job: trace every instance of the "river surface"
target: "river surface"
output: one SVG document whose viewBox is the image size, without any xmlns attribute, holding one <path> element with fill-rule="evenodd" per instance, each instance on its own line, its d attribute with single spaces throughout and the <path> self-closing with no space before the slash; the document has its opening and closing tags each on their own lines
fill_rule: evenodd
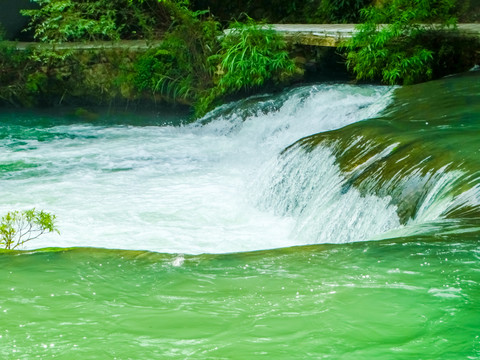
<svg viewBox="0 0 480 360">
<path fill-rule="evenodd" d="M 295 88 L 280 94 L 258 96 L 223 106 L 192 124 L 185 115 L 164 112 L 158 114 L 60 111 L 36 112 L 3 110 L 0 115 L 0 213 L 35 208 L 55 213 L 60 234 L 49 234 L 26 244 L 21 251 L 0 253 L 0 359 L 406 359 L 480 359 L 480 73 L 471 73 L 411 87 L 397 88 L 367 85 L 323 84 Z"/>
</svg>

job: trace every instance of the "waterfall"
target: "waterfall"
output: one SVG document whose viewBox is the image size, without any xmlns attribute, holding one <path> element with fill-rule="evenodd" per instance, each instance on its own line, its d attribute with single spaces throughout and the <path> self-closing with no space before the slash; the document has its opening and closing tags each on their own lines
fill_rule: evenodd
<svg viewBox="0 0 480 360">
<path fill-rule="evenodd" d="M 327 84 L 298 87 L 279 94 L 257 96 L 222 106 L 194 123 L 162 116 L 143 120 L 137 116 L 101 113 L 90 122 L 58 114 L 4 113 L 0 115 L 0 186 L 2 197 L 0 212 L 36 207 L 56 214 L 61 235 L 49 235 L 28 244 L 27 248 L 80 246 L 147 250 L 172 253 L 225 253 L 324 243 L 341 243 L 382 239 L 443 230 L 474 228 L 479 211 L 480 186 L 476 150 L 478 126 L 465 104 L 456 105 L 455 96 L 463 96 L 461 90 L 452 91 L 438 83 L 398 89 L 392 87 Z M 457 147 L 451 136 L 462 132 L 462 148 Z M 418 93 L 430 93 L 430 100 L 416 101 Z M 442 111 L 450 113 L 449 117 L 441 116 Z"/>
<path fill-rule="evenodd" d="M 48 234 L 27 244 L 26 251 L 4 251 L 0 253 L 0 359 L 179 359 L 320 358 L 365 360 L 399 358 L 480 359 L 479 323 L 480 253 L 480 100 L 480 72 L 402 88 L 337 84 L 303 86 L 278 94 L 257 96 L 222 106 L 193 124 L 182 114 L 124 114 L 99 111 L 86 121 L 68 113 L 9 110 L 0 110 L 0 212 L 37 208 L 56 214 L 60 235 Z"/>
<path fill-rule="evenodd" d="M 259 184 L 264 184 L 265 188 L 260 193 L 259 206 L 270 209 L 283 216 L 291 216 L 297 219 L 290 235 L 295 239 L 304 243 L 342 243 L 368 240 L 377 235 L 400 226 L 395 206 L 390 204 L 390 197 L 381 198 L 373 195 L 363 196 L 355 187 L 346 187 L 346 178 L 342 175 L 331 150 L 320 146 L 309 152 L 305 152 L 298 144 L 273 162 L 270 167 L 258 180 Z"/>
</svg>

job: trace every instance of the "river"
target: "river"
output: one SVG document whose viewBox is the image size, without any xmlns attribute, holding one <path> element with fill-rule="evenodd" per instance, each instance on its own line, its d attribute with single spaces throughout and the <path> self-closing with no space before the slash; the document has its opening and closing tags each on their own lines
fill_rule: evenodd
<svg viewBox="0 0 480 360">
<path fill-rule="evenodd" d="M 256 96 L 223 106 L 192 124 L 186 115 L 164 112 L 156 114 L 100 111 L 81 117 L 66 111 L 1 111 L 0 116 L 0 213 L 36 207 L 56 214 L 60 234 L 49 234 L 26 244 L 22 251 L 0 253 L 0 358 L 5 359 L 321 359 L 480 359 L 480 131 L 480 73 L 471 73 L 404 88 L 365 85 L 321 84 L 293 88 L 280 94 Z"/>
</svg>

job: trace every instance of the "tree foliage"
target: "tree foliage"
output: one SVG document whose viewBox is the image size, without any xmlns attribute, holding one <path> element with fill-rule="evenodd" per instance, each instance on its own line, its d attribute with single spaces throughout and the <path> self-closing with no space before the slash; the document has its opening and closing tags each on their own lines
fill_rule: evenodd
<svg viewBox="0 0 480 360">
<path fill-rule="evenodd" d="M 165 5 L 174 20 L 159 47 L 152 49 L 140 57 L 135 66 L 134 82 L 140 90 L 149 90 L 166 98 L 178 102 L 194 105 L 202 93 L 213 86 L 213 65 L 208 61 L 209 57 L 219 49 L 219 42 L 218 38 L 221 34 L 218 22 L 214 21 L 208 11 L 198 11 L 194 12 L 185 7 L 165 0 Z"/>
<path fill-rule="evenodd" d="M 266 84 L 275 85 L 286 81 L 295 73 L 295 67 L 289 56 L 283 39 L 272 30 L 263 25 L 258 24 L 248 17 L 246 23 L 234 21 L 227 35 L 221 31 L 221 25 L 208 10 L 192 10 L 190 0 L 33 0 L 41 6 L 37 9 L 26 10 L 22 13 L 31 17 L 30 26 L 38 41 L 55 43 L 70 41 L 128 39 L 134 37 L 148 37 L 158 29 L 163 29 L 161 44 L 136 57 L 132 72 L 127 61 L 119 65 L 127 70 L 114 79 L 126 93 L 133 88 L 143 94 L 149 91 L 152 98 L 193 106 L 197 116 L 202 115 L 222 99 L 235 93 L 253 91 Z M 51 88 L 61 89 L 61 84 L 72 80 L 85 66 L 66 53 L 57 53 L 54 48 L 43 52 L 35 50 L 29 53 L 28 62 L 41 71 L 33 71 L 14 94 L 23 94 L 49 92 Z"/>
<path fill-rule="evenodd" d="M 384 82 L 390 84 L 402 83 L 409 84 L 431 79 L 433 74 L 434 60 L 437 49 L 428 46 L 427 38 L 436 37 L 446 28 L 453 28 L 456 24 L 456 19 L 453 15 L 454 0 L 391 0 L 378 7 L 367 7 L 361 11 L 365 22 L 357 26 L 357 32 L 347 44 L 347 65 L 355 74 L 358 79 L 380 79 Z"/>
<path fill-rule="evenodd" d="M 29 30 L 33 30 L 35 39 L 44 42 L 60 42 L 90 40 L 112 40 L 136 38 L 148 38 L 153 37 L 158 29 L 163 29 L 162 22 L 167 22 L 168 18 L 161 3 L 156 0 L 31 0 L 39 4 L 39 8 L 35 9 L 21 10 L 22 14 L 30 17 L 30 23 Z"/>
<path fill-rule="evenodd" d="M 371 0 L 321 0 L 317 10 L 315 12 L 315 19 L 321 23 L 355 23 L 360 20 L 361 12 L 363 8 L 371 4 Z"/>
<path fill-rule="evenodd" d="M 289 78 L 295 72 L 295 67 L 286 50 L 286 46 L 281 37 L 272 30 L 250 20 L 246 23 L 234 22 L 226 35 L 219 31 L 220 24 L 212 19 L 207 12 L 194 12 L 184 8 L 176 11 L 176 19 L 159 48 L 148 52 L 136 63 L 137 73 L 134 80 L 141 91 L 147 89 L 178 101 L 193 105 L 197 116 L 201 116 L 211 109 L 214 103 L 226 96 L 241 91 L 250 91 L 260 87 L 269 81 L 279 83 Z"/>
<path fill-rule="evenodd" d="M 1 218 L 0 227 L 0 245 L 2 248 L 11 250 L 15 249 L 29 241 L 36 239 L 44 233 L 59 232 L 55 224 L 56 216 L 43 211 L 32 210 L 21 211 L 15 211 L 9 212 Z"/>
<path fill-rule="evenodd" d="M 265 21 L 269 23 L 350 23 L 359 21 L 360 9 L 371 3 L 371 0 L 276 0 L 272 2 L 271 0 L 245 0 L 235 1 L 213 0 L 191 0 L 191 6 L 196 10 L 208 8 L 224 24 L 234 20 L 244 20 L 242 13 L 246 14 L 257 21 Z"/>
</svg>

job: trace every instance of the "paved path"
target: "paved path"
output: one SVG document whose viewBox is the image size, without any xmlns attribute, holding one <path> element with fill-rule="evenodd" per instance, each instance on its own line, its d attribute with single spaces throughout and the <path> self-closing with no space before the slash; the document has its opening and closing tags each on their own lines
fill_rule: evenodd
<svg viewBox="0 0 480 360">
<path fill-rule="evenodd" d="M 288 41 L 305 45 L 311 45 L 333 47 L 337 47 L 342 41 L 351 37 L 355 31 L 355 24 L 275 24 L 271 26 L 279 33 L 283 34 Z M 480 36 L 480 23 L 473 24 L 458 24 L 458 28 L 463 32 Z"/>
<path fill-rule="evenodd" d="M 46 49 L 84 50 L 107 49 L 125 49 L 134 51 L 140 49 L 146 49 L 154 47 L 160 44 L 160 40 L 151 41 L 139 40 L 122 40 L 120 41 L 106 41 L 84 42 L 75 42 L 55 44 L 46 43 L 26 42 L 11 43 L 15 45 L 18 50 L 25 50 L 31 47 L 43 48 Z"/>
<path fill-rule="evenodd" d="M 296 43 L 306 45 L 333 47 L 337 47 L 344 40 L 350 38 L 355 31 L 355 24 L 272 24 L 273 29 L 284 36 L 288 42 Z M 131 40 L 133 41 L 101 42 L 89 42 L 67 43 L 53 45 L 51 44 L 27 43 L 15 43 L 17 49 L 24 50 L 31 46 L 37 46 L 46 48 L 82 50 L 99 49 L 125 49 L 134 50 L 151 48 L 159 44 L 160 41 Z M 480 22 L 473 24 L 459 24 L 458 27 L 461 31 L 480 36 Z"/>
</svg>

